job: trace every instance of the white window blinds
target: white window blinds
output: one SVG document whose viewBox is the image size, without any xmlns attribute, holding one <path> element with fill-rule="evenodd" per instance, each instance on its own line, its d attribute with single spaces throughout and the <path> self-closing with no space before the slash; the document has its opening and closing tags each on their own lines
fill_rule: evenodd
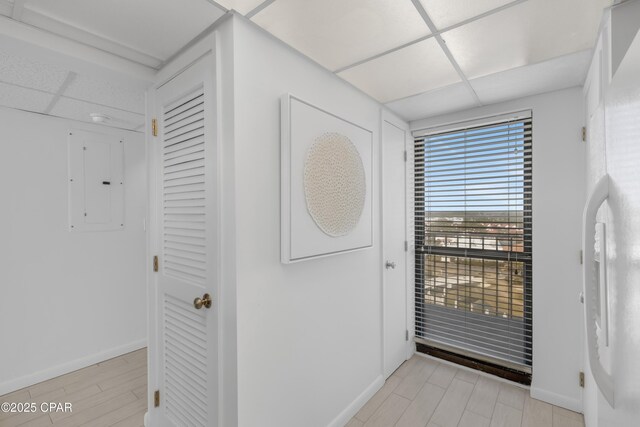
<svg viewBox="0 0 640 427">
<path fill-rule="evenodd" d="M 415 218 L 416 338 L 423 343 L 530 373 L 532 349 L 531 342 L 531 309 L 532 259 L 531 242 L 532 188 L 532 120 L 529 112 L 502 121 L 481 125 L 476 122 L 471 125 L 437 131 L 415 138 Z"/>
</svg>

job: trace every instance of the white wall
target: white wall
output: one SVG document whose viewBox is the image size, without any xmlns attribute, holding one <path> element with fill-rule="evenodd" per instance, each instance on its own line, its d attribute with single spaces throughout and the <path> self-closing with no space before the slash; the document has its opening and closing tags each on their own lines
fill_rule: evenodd
<svg viewBox="0 0 640 427">
<path fill-rule="evenodd" d="M 145 217 L 146 181 L 145 147 L 142 134 L 117 130 L 19 111 L 0 108 L 0 138 L 2 149 L 0 157 L 0 193 L 2 197 L 0 213 L 0 333 L 2 344 L 0 354 L 0 395 L 37 382 L 144 346 L 146 334 L 145 271 L 145 234 L 142 221 Z M 119 135 L 125 140 L 125 231 L 70 233 L 68 229 L 67 168 L 67 134 L 73 128 Z"/>
<path fill-rule="evenodd" d="M 581 410 L 582 399 L 577 377 L 583 365 L 582 332 L 582 305 L 577 301 L 581 287 L 581 272 L 579 258 L 581 243 L 581 214 L 585 195 L 584 182 L 585 145 L 580 138 L 583 116 L 582 92 L 578 87 L 413 122 L 412 129 L 421 129 L 443 124 L 528 109 L 533 110 L 533 372 L 531 396 L 574 410 Z"/>
<path fill-rule="evenodd" d="M 238 409 L 240 426 L 273 426 L 282 427 L 343 425 L 382 383 L 382 324 L 380 226 L 380 108 L 379 104 L 241 18 L 236 17 L 234 34 L 235 142 L 234 146 L 236 191 L 235 200 L 238 325 Z M 374 245 L 370 249 L 287 265 L 280 263 L 280 97 L 288 92 L 373 131 L 374 151 L 373 197 L 374 209 Z"/>
</svg>

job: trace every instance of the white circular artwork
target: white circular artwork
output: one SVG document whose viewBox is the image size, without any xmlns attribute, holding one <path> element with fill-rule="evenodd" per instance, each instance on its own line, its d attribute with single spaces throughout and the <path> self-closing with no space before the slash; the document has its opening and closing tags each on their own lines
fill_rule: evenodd
<svg viewBox="0 0 640 427">
<path fill-rule="evenodd" d="M 336 237 L 347 235 L 355 228 L 359 221 L 364 207 L 366 192 L 366 183 L 365 172 L 360 154 L 354 144 L 344 135 L 337 133 L 325 133 L 317 138 L 308 151 L 304 167 L 304 189 L 307 207 L 308 211 L 319 228 L 329 236 Z"/>
</svg>

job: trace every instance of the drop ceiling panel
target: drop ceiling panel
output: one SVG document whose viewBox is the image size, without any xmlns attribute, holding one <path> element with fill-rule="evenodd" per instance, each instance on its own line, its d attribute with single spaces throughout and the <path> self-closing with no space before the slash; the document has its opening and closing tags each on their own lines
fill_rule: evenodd
<svg viewBox="0 0 640 427">
<path fill-rule="evenodd" d="M 26 0 L 25 8 L 54 19 L 163 60 L 168 58 L 225 13 L 221 9 L 204 0 L 174 1 L 140 0 L 112 0 L 108 1 L 98 0 Z"/>
<path fill-rule="evenodd" d="M 458 0 L 454 1 L 450 0 L 420 0 L 423 7 L 438 29 L 441 30 L 445 28 L 482 14 L 496 8 L 512 2 L 514 0 Z"/>
<path fill-rule="evenodd" d="M 410 1 L 384 0 L 323 0 L 319 1 L 277 0 L 252 18 L 255 22 L 288 44 L 331 70 L 339 69 L 429 34 L 429 30 L 413 5 Z"/>
<path fill-rule="evenodd" d="M 469 90 L 464 83 L 459 83 L 448 86 L 428 92 L 391 102 L 386 104 L 386 106 L 407 121 L 411 121 L 475 107 L 477 105 Z"/>
<path fill-rule="evenodd" d="M 439 46 L 435 39 L 431 38 L 349 69 L 338 74 L 342 77 L 381 102 L 386 102 L 442 87 L 460 81 L 459 76 Z"/>
<path fill-rule="evenodd" d="M 12 3 L 7 0 L 0 0 L 0 15 L 8 16 L 12 16 L 11 15 L 13 8 L 13 7 Z"/>
<path fill-rule="evenodd" d="M 57 66 L 0 51 L 0 82 L 8 83 L 54 93 L 57 92 L 67 76 L 68 71 Z"/>
<path fill-rule="evenodd" d="M 36 112 L 43 112 L 52 100 L 54 96 L 50 94 L 43 92 L 16 86 L 0 82 L 0 104 L 1 106 Z"/>
<path fill-rule="evenodd" d="M 443 37 L 455 58 L 468 78 L 475 78 L 526 65 L 539 62 L 559 56 L 592 48 L 595 40 L 603 8 L 609 4 L 611 0 L 595 0 L 591 1 L 577 0 L 549 1 L 545 0 L 530 0 L 471 23 L 444 33 Z"/>
<path fill-rule="evenodd" d="M 149 55 L 131 47 L 77 27 L 28 9 L 24 9 L 21 13 L 20 20 L 27 25 L 41 29 L 64 38 L 77 41 L 100 50 L 114 54 L 123 58 L 128 59 L 151 68 L 158 68 L 162 65 L 162 60 L 156 57 Z"/>
<path fill-rule="evenodd" d="M 263 3 L 264 0 L 214 0 L 219 4 L 224 7 L 228 9 L 232 9 L 237 11 L 244 15 L 251 11 L 258 6 Z"/>
<path fill-rule="evenodd" d="M 144 114 L 145 101 L 144 90 L 139 88 L 128 87 L 120 86 L 109 81 L 85 75 L 78 75 L 69 86 L 65 92 L 65 96 L 98 104 L 101 104 L 136 113 Z"/>
<path fill-rule="evenodd" d="M 109 126 L 133 130 L 137 129 L 144 124 L 144 115 L 133 113 L 86 102 L 67 98 L 61 97 L 52 110 L 50 114 L 56 116 L 87 122 L 91 122 L 89 114 L 94 113 L 99 113 L 109 117 L 112 119 L 102 124 Z"/>
<path fill-rule="evenodd" d="M 587 50 L 564 56 L 540 63 L 526 66 L 479 78 L 471 81 L 471 83 L 482 103 L 489 104 L 571 87 L 581 86 L 584 82 L 591 57 L 591 50 Z"/>
</svg>

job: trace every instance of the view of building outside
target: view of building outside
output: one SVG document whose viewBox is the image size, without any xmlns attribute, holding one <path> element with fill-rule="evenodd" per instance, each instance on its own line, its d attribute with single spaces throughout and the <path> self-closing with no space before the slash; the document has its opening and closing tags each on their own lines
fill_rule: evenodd
<svg viewBox="0 0 640 427">
<path fill-rule="evenodd" d="M 494 316 L 523 318 L 524 313 L 524 264 L 520 262 L 464 256 L 424 254 L 425 302 Z M 489 212 L 434 212 L 426 219 L 425 224 L 427 231 L 425 245 L 433 249 L 438 248 L 472 249 L 496 251 L 522 252 L 524 247 L 522 211 L 491 211 Z"/>
</svg>

